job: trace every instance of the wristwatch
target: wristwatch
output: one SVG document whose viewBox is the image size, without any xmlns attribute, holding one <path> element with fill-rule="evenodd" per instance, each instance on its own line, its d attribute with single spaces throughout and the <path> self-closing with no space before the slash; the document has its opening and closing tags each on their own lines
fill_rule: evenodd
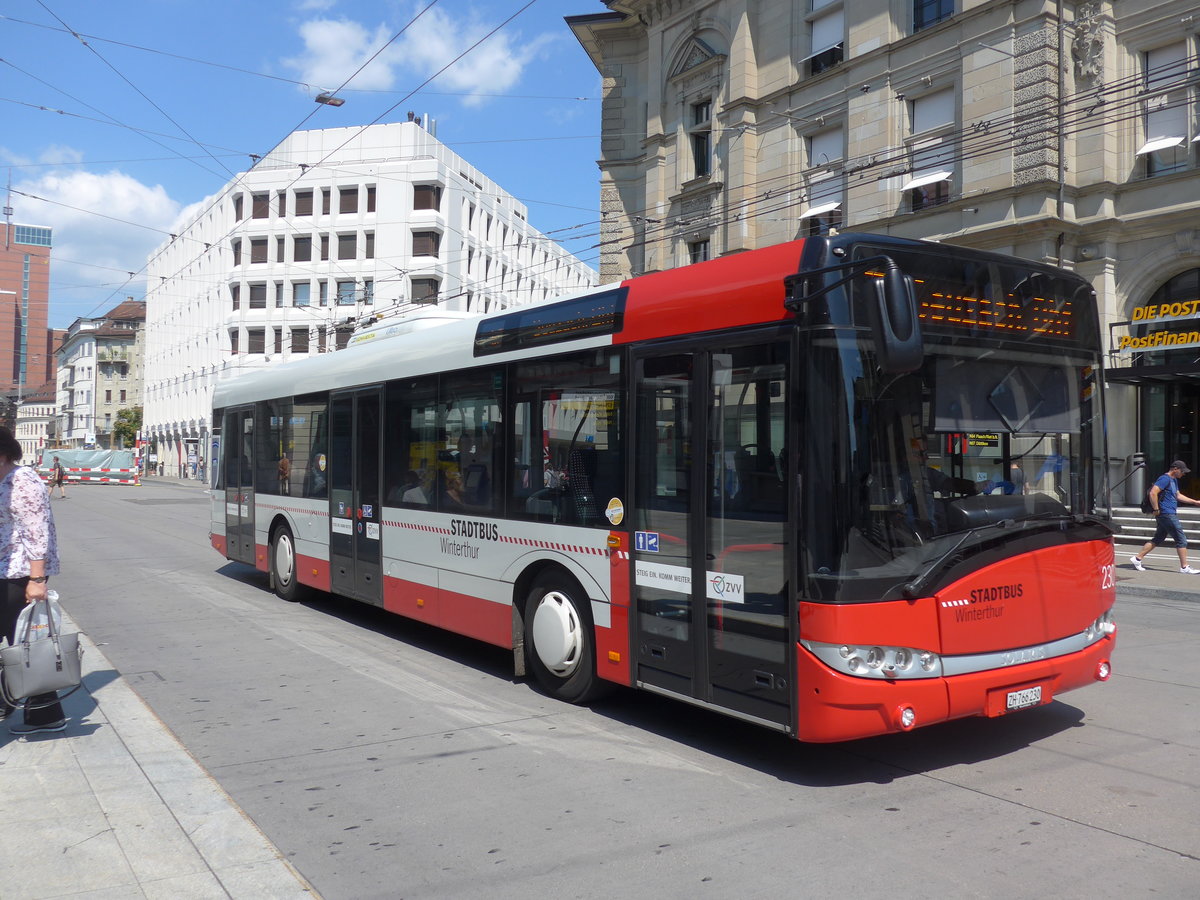
<svg viewBox="0 0 1200 900">
<path fill-rule="evenodd" d="M 48 576 L 39 576 L 37 577 L 30 577 L 28 581 L 35 583 L 44 583 L 48 581 Z"/>
</svg>

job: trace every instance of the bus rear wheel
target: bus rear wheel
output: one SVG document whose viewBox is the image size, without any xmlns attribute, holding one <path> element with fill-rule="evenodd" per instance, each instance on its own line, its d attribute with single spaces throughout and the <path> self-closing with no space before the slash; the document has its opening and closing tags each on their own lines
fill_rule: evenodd
<svg viewBox="0 0 1200 900">
<path fill-rule="evenodd" d="M 297 578 L 297 562 L 294 538 L 288 525 L 282 525 L 276 531 L 272 538 L 270 554 L 272 581 L 275 593 L 282 599 L 289 602 L 296 602 L 301 598 L 300 587 Z"/>
<path fill-rule="evenodd" d="M 594 631 L 590 611 L 590 602 L 580 586 L 571 578 L 555 573 L 547 573 L 537 577 L 529 593 L 525 609 L 525 643 L 528 662 L 537 680 L 546 692 L 557 699 L 576 704 L 586 703 L 603 693 L 606 684 L 596 676 Z"/>
</svg>

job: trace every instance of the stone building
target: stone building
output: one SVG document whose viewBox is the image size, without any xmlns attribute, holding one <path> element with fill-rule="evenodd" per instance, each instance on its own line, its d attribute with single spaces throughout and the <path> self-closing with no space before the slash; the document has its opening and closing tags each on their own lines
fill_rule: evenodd
<svg viewBox="0 0 1200 900">
<path fill-rule="evenodd" d="M 113 437 L 113 429 L 119 410 L 142 406 L 145 302 L 129 298 L 102 317 L 76 319 L 68 329 L 57 350 L 57 421 L 55 431 L 55 446 L 64 449 L 120 449 L 122 443 Z"/>
<path fill-rule="evenodd" d="M 1046 261 L 1074 269 L 1093 282 L 1101 304 L 1110 364 L 1109 437 L 1115 475 L 1133 452 L 1144 452 L 1153 471 L 1178 456 L 1200 471 L 1200 161 L 1200 11 L 1190 2 L 1142 3 L 1050 0 L 637 0 L 607 0 L 608 11 L 566 20 L 603 78 L 600 166 L 602 282 L 837 229 L 946 241 Z M 1183 488 L 1200 496 L 1200 482 Z"/>
</svg>

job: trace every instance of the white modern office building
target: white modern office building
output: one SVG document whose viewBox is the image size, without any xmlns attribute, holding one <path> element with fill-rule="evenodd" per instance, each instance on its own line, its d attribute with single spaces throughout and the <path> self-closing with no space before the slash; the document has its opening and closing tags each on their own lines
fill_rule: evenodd
<svg viewBox="0 0 1200 900">
<path fill-rule="evenodd" d="M 202 462 L 210 457 L 210 402 L 215 381 L 240 370 L 343 347 L 357 324 L 425 309 L 488 312 L 586 288 L 596 283 L 596 272 L 529 225 L 525 206 L 437 140 L 420 119 L 400 123 L 297 132 L 203 203 L 188 222 L 152 255 L 147 267 L 146 394 L 142 437 L 156 442 L 165 474 L 181 472 L 192 455 Z"/>
</svg>

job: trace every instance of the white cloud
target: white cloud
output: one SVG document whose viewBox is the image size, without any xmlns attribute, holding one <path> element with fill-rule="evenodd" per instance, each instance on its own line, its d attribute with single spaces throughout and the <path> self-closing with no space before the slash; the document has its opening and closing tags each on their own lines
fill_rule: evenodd
<svg viewBox="0 0 1200 900">
<path fill-rule="evenodd" d="M 299 78 L 315 90 L 332 90 L 338 88 L 377 50 L 384 45 L 390 35 L 384 26 L 378 26 L 373 33 L 358 23 L 346 20 L 317 19 L 303 23 L 299 30 L 305 46 L 301 56 L 283 60 L 283 64 L 299 73 Z M 380 57 L 355 77 L 351 86 L 362 89 L 388 89 L 393 86 L 394 77 L 391 64 Z"/>
<path fill-rule="evenodd" d="M 475 13 L 459 18 L 438 9 L 431 9 L 418 19 L 366 69 L 354 77 L 348 88 L 389 90 L 403 78 L 406 87 L 414 87 L 449 64 L 495 28 L 498 22 L 481 20 Z M 363 62 L 385 44 L 394 31 L 381 24 L 372 31 L 359 23 L 346 20 L 314 19 L 299 26 L 305 51 L 283 63 L 299 73 L 299 78 L 314 88 L 332 89 L 341 85 Z M 464 105 L 476 106 L 485 101 L 485 95 L 505 93 L 519 82 L 527 66 L 557 37 L 547 34 L 528 40 L 507 28 L 491 36 L 452 65 L 434 82 L 437 87 L 466 94 Z"/>
<path fill-rule="evenodd" d="M 128 273 L 143 268 L 149 253 L 165 239 L 165 234 L 180 214 L 180 204 L 170 198 L 162 185 L 149 186 L 119 171 L 100 173 L 75 171 L 67 173 L 56 172 L 13 184 L 14 190 L 30 196 L 14 195 L 14 220 L 53 227 L 53 249 L 51 259 L 51 319 L 61 322 L 63 310 L 70 309 L 67 321 L 81 315 L 105 313 L 108 309 L 91 309 L 87 303 L 103 301 L 107 290 L 122 284 Z M 131 285 L 125 289 L 129 293 L 140 293 L 140 275 L 137 290 Z"/>
<path fill-rule="evenodd" d="M 302 0 L 297 5 L 297 10 L 302 12 L 317 11 L 325 11 L 335 6 L 336 0 Z"/>
</svg>

